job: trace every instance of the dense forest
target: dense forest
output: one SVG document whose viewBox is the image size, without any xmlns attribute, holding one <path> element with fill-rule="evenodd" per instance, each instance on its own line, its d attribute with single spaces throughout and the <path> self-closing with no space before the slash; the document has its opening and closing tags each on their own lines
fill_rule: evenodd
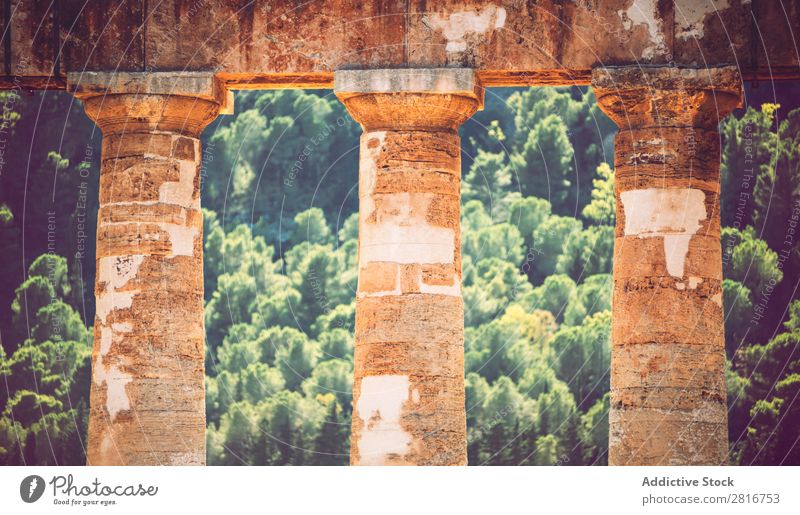
<svg viewBox="0 0 800 515">
<path fill-rule="evenodd" d="M 204 214 L 207 429 L 208 464 L 340 465 L 348 463 L 357 246 L 358 127 L 330 92 L 286 91 L 237 93 L 235 116 L 220 116 L 204 133 L 202 192 Z M 609 394 L 611 275 L 614 238 L 613 124 L 601 113 L 587 88 L 534 88 L 487 91 L 486 108 L 462 127 L 462 235 L 468 453 L 470 465 L 601 465 L 607 462 Z M 0 354 L 3 391 L 0 397 L 0 464 L 82 464 L 84 460 L 94 305 L 94 241 L 101 135 L 68 94 L 10 92 L 0 94 L 4 106 L 0 142 L 0 232 L 5 262 L 0 272 Z M 800 271 L 800 112 L 772 103 L 757 103 L 721 123 L 724 298 L 732 464 L 800 464 L 797 426 L 800 421 L 800 300 L 796 300 Z"/>
</svg>

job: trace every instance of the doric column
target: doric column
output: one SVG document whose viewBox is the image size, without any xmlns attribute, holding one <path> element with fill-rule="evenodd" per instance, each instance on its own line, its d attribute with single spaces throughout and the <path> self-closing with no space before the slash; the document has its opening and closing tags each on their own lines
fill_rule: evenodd
<svg viewBox="0 0 800 515">
<path fill-rule="evenodd" d="M 620 127 L 615 142 L 616 233 L 613 272 L 612 346 L 609 463 L 613 465 L 717 465 L 727 463 L 728 452 L 719 201 L 720 140 L 717 123 L 739 103 L 740 81 L 734 68 L 693 69 L 627 67 L 595 69 L 592 82 L 600 107 Z"/>
<path fill-rule="evenodd" d="M 205 465 L 204 346 L 202 224 L 200 205 L 200 133 L 228 101 L 210 74 L 135 74 L 70 74 L 69 89 L 82 100 L 87 114 L 103 131 L 96 255 L 96 303 L 87 463 L 93 465 Z"/>
<path fill-rule="evenodd" d="M 335 73 L 335 92 L 364 130 L 361 140 L 359 186 L 359 266 L 356 320 L 351 463 L 357 465 L 466 465 L 466 429 L 464 400 L 463 307 L 461 292 L 460 227 L 460 139 L 456 129 L 480 107 L 483 97 L 472 69 L 407 69 L 397 70 L 339 71 Z"/>
</svg>

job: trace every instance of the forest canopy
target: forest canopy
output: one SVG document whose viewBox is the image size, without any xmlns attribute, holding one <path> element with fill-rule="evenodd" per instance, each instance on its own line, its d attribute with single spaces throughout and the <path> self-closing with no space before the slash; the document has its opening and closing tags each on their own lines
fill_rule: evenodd
<svg viewBox="0 0 800 515">
<path fill-rule="evenodd" d="M 348 463 L 350 431 L 358 225 L 357 219 L 358 127 L 331 93 L 287 90 L 238 93 L 235 116 L 220 116 L 203 134 L 202 186 L 206 346 L 207 462 L 213 465 L 335 465 Z M 607 463 L 612 272 L 615 214 L 612 123 L 601 113 L 587 88 L 530 88 L 487 91 L 486 108 L 462 127 L 462 234 L 468 456 L 470 465 L 601 465 Z M 94 255 L 100 134 L 68 95 L 45 93 L 26 98 L 4 92 L 6 139 L 30 144 L 30 153 L 7 153 L 0 191 L 0 232 L 9 265 L 0 271 L 0 369 L 6 389 L 0 397 L 0 464 L 84 464 L 93 316 Z M 724 299 L 731 462 L 742 464 L 800 464 L 796 427 L 800 419 L 800 304 L 796 291 L 800 275 L 800 245 L 795 237 L 800 210 L 800 109 L 783 115 L 775 103 L 740 110 L 721 124 Z M 56 227 L 55 242 L 48 243 L 49 225 Z M 37 126 L 38 118 L 60 121 Z"/>
</svg>

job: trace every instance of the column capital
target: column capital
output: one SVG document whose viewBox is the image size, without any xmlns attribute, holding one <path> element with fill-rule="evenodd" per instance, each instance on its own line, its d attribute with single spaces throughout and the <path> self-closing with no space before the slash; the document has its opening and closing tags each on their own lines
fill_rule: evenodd
<svg viewBox="0 0 800 515">
<path fill-rule="evenodd" d="M 719 121 L 741 103 L 742 82 L 736 67 L 727 67 L 696 69 L 669 67 L 624 66 L 596 68 L 592 73 L 592 84 L 600 109 L 611 118 L 621 130 L 655 126 L 715 128 Z"/>
<path fill-rule="evenodd" d="M 175 131 L 195 136 L 219 114 L 229 114 L 233 112 L 233 94 L 211 72 L 121 72 L 93 72 L 71 73 L 67 75 L 67 90 L 83 102 L 87 115 L 100 126 L 104 133 L 129 132 L 139 129 Z"/>
<path fill-rule="evenodd" d="M 483 108 L 483 90 L 474 70 L 462 68 L 442 68 L 438 69 L 396 69 L 340 70 L 334 73 L 334 90 L 336 95 L 345 105 L 355 120 L 366 130 L 424 130 L 428 129 L 445 130 L 455 130 L 476 111 Z"/>
</svg>

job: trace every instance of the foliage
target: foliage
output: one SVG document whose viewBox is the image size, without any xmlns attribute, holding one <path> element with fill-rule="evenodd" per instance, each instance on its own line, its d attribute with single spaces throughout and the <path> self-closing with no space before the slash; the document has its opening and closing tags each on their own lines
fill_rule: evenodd
<svg viewBox="0 0 800 515">
<path fill-rule="evenodd" d="M 204 134 L 203 183 L 207 446 L 209 464 L 340 465 L 348 463 L 352 388 L 353 340 L 358 243 L 356 126 L 330 92 L 244 92 L 237 97 L 237 117 L 220 117 Z M 463 125 L 462 243 L 468 459 L 474 465 L 554 465 L 607 463 L 612 272 L 615 202 L 611 146 L 614 127 L 599 111 L 591 91 L 581 88 L 531 88 L 522 90 L 491 90 L 485 110 Z M 722 211 L 723 280 L 732 460 L 745 464 L 800 464 L 795 426 L 798 420 L 800 300 L 790 304 L 800 269 L 798 239 L 785 243 L 799 200 L 800 110 L 779 121 L 774 106 L 767 105 L 723 122 Z M 92 238 L 82 259 L 77 259 L 77 237 L 59 238 L 55 253 L 46 252 L 47 210 L 26 211 L 18 193 L 26 187 L 18 175 L 4 174 L 0 196 L 0 232 L 11 258 L 0 279 L 1 372 L 9 388 L 0 405 L 0 463 L 82 464 L 87 415 L 93 298 L 94 250 Z M 93 234 L 99 149 L 87 162 L 86 147 L 100 148 L 90 123 L 59 96 L 44 109 L 68 120 L 63 144 L 55 152 L 41 142 L 62 140 L 49 125 L 33 138 L 35 105 L 21 100 L 6 117 L 15 137 L 33 140 L 30 197 L 50 199 L 54 178 L 67 194 L 55 198 L 56 225 L 71 234 L 79 215 L 75 198 L 82 181 L 88 183 L 86 233 Z M 26 241 L 43 242 L 22 262 L 22 212 L 26 218 Z M 28 169 L 21 156 L 6 154 L 11 166 Z"/>
<path fill-rule="evenodd" d="M 30 336 L 18 345 L 10 356 L 6 357 L 5 350 L 0 351 L 0 373 L 8 395 L 0 396 L 0 464 L 77 465 L 85 463 L 83 452 L 87 421 L 91 338 L 77 312 L 56 293 L 68 291 L 69 286 L 66 281 L 66 259 L 55 255 L 43 254 L 32 263 L 28 270 L 29 279 L 18 288 L 14 304 L 16 319 L 21 324 L 28 327 Z"/>
</svg>

